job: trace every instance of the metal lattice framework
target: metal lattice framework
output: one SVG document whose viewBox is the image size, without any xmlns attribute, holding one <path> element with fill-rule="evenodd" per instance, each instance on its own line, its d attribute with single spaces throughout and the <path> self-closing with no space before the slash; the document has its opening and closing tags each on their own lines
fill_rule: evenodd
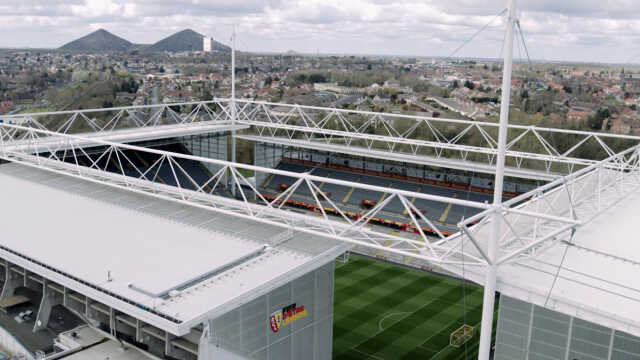
<svg viewBox="0 0 640 360">
<path fill-rule="evenodd" d="M 611 157 L 544 186 L 505 202 L 498 210 L 494 208 L 469 218 L 459 224 L 462 233 L 456 235 L 460 238 L 448 239 L 450 246 L 458 246 L 466 238 L 472 238 L 474 243 L 479 244 L 478 248 L 467 250 L 472 253 L 481 255 L 485 260 L 490 229 L 491 214 L 498 213 L 501 220 L 501 232 L 499 238 L 498 265 L 527 260 L 563 241 L 572 242 L 575 234 L 579 227 L 591 221 L 598 215 L 640 188 L 640 146 L 635 146 Z M 574 224 L 556 219 L 511 212 L 512 209 L 524 210 L 529 213 L 546 214 L 559 218 L 576 220 Z M 476 226 L 468 227 L 476 222 Z"/>
<path fill-rule="evenodd" d="M 491 174 L 495 172 L 497 149 L 497 123 L 349 110 L 242 100 L 216 99 L 212 101 L 41 113 L 0 117 L 5 122 L 65 134 L 76 134 L 85 137 L 118 142 L 193 134 L 206 132 L 251 129 L 237 136 L 241 138 L 290 146 L 353 154 L 368 157 L 430 165 Z M 513 125 L 509 125 L 508 132 L 506 175 L 518 177 L 550 181 L 598 162 L 595 158 L 605 159 L 640 142 L 640 137 L 635 136 Z"/>
<path fill-rule="evenodd" d="M 0 116 L 0 122 L 54 132 L 60 134 L 73 134 L 80 135 L 87 140 L 82 146 L 88 147 L 97 145 L 93 140 L 104 140 L 118 142 L 131 142 L 228 131 L 244 129 L 248 127 L 231 123 L 228 105 L 221 103 L 219 107 L 213 104 L 207 104 L 200 102 L 185 103 L 121 107 L 102 109 L 94 109 Z M 41 151 L 46 151 L 47 147 L 57 147 L 54 138 L 40 139 L 49 142 L 41 147 Z M 188 112 L 180 113 L 173 109 L 188 109 Z M 15 146 L 28 145 L 15 142 Z M 36 151 L 40 151 L 38 147 L 31 147 Z"/>
<path fill-rule="evenodd" d="M 247 139 L 358 155 L 448 167 L 477 172 L 494 173 L 497 151 L 497 123 L 359 111 L 238 100 L 238 123 L 252 126 L 256 132 Z M 528 126 L 510 125 L 506 154 L 508 165 L 505 175 L 545 180 L 555 179 L 562 174 L 569 173 L 598 162 L 582 154 L 588 146 L 602 159 L 615 155 L 614 147 L 627 148 L 640 142 L 640 137 Z"/>
<path fill-rule="evenodd" d="M 174 153 L 112 142 L 92 139 L 105 148 L 101 154 L 88 154 L 83 147 L 88 138 L 9 124 L 0 124 L 0 158 L 10 161 L 79 178 L 219 212 L 371 248 L 445 265 L 465 264 L 469 266 L 483 266 L 487 264 L 481 244 L 473 237 L 456 234 L 447 237 L 411 203 L 410 198 L 416 198 L 490 211 L 490 205 L 481 203 L 315 176 Z M 330 183 L 337 186 L 373 191 L 385 198 L 356 219 L 349 215 L 320 190 L 320 183 Z M 394 234 L 371 224 L 371 220 L 383 212 L 392 201 L 398 201 L 406 212 L 414 231 Z M 265 197 L 241 174 L 241 169 L 292 178 L 294 182 L 288 189 L 272 198 Z M 509 208 L 503 210 L 506 214 L 541 219 L 536 225 L 541 228 L 551 222 L 563 224 L 567 229 L 575 226 L 579 221 L 550 214 L 532 212 L 527 209 Z M 196 161 L 215 165 L 220 169 L 205 182 L 196 182 L 183 167 L 183 161 Z M 304 191 L 315 212 L 303 214 L 286 210 L 285 205 L 294 195 Z M 131 151 L 146 153 L 157 158 L 148 168 L 140 168 L 130 155 Z M 162 167 L 169 171 L 176 186 L 158 183 L 157 179 Z M 43 146 L 48 150 L 37 153 L 32 150 Z M 433 228 L 435 235 L 426 233 L 424 227 Z M 234 199 L 224 195 L 233 192 L 237 193 Z M 512 220 L 505 216 L 507 222 Z"/>
<path fill-rule="evenodd" d="M 224 213 L 339 240 L 436 262 L 449 262 L 442 254 L 447 250 L 431 245 L 431 240 L 420 228 L 425 225 L 436 227 L 416 209 L 408 199 L 415 197 L 483 209 L 488 207 L 483 204 L 337 180 L 302 174 L 233 163 L 98 140 L 92 140 L 106 148 L 100 156 L 92 156 L 85 151 L 83 145 L 88 139 L 80 136 L 70 135 L 13 125 L 3 124 L 0 128 L 0 157 L 6 160 L 80 178 L 197 206 Z M 386 199 L 356 220 L 348 216 L 319 189 L 320 182 L 327 182 L 340 186 L 353 187 L 378 192 L 385 195 Z M 418 236 L 404 237 L 383 233 L 372 228 L 369 222 L 394 199 L 398 199 L 411 215 L 411 220 L 419 232 Z M 240 169 L 290 177 L 297 180 L 290 188 L 271 200 L 267 199 L 240 173 Z M 299 214 L 284 210 L 285 202 L 299 189 L 306 187 L 319 211 L 320 217 Z M 180 164 L 184 159 L 213 164 L 221 168 L 211 178 L 202 183 L 196 182 Z M 126 151 L 135 151 L 155 155 L 158 159 L 146 169 L 139 168 Z M 169 168 L 176 186 L 167 185 L 156 182 L 162 166 Z M 221 191 L 230 192 L 232 188 L 236 193 L 235 199 L 219 195 Z M 470 263 L 482 264 L 482 260 L 469 257 L 465 260 Z M 44 143 L 47 150 L 36 154 L 32 149 L 42 147 Z M 338 214 L 339 221 L 329 219 L 329 213 Z M 115 161 L 118 172 L 107 171 Z M 54 147 L 50 144 L 49 138 L 56 139 Z M 446 237 L 438 231 L 440 238 Z"/>
<path fill-rule="evenodd" d="M 230 111 L 226 102 L 207 103 L 203 102 L 185 102 L 181 103 L 119 107 L 95 109 L 60 111 L 0 116 L 0 120 L 6 123 L 31 127 L 63 134 L 71 134 L 90 133 L 94 135 L 101 134 L 107 134 L 112 131 L 122 129 L 143 129 L 157 127 L 165 125 L 186 125 L 201 122 L 212 122 L 225 123 L 229 122 Z M 173 109 L 182 109 L 188 106 L 190 111 L 184 113 L 177 112 Z M 221 106 L 217 107 L 213 104 Z"/>
<path fill-rule="evenodd" d="M 111 141 L 117 131 L 133 131 L 139 139 L 145 132 L 149 138 L 173 136 L 175 128 L 191 127 L 195 133 L 205 131 L 198 126 L 220 126 L 233 128 L 231 101 L 220 99 L 210 102 L 197 102 L 163 105 L 46 113 L 5 117 L 4 121 L 21 119 L 20 125 L 2 124 L 2 158 L 101 181 L 202 205 L 246 217 L 331 237 L 356 244 L 441 264 L 461 262 L 478 265 L 487 264 L 486 243 L 491 215 L 498 212 L 504 224 L 500 244 L 503 257 L 498 263 L 529 257 L 569 235 L 578 225 L 587 221 L 600 211 L 635 189 L 638 162 L 637 145 L 617 155 L 606 143 L 607 138 L 636 141 L 636 137 L 517 126 L 511 127 L 522 132 L 509 143 L 510 149 L 529 133 L 545 145 L 546 155 L 523 152 L 511 153 L 526 159 L 539 158 L 548 163 L 563 162 L 577 170 L 567 176 L 507 202 L 498 210 L 485 204 L 282 171 L 125 145 Z M 496 142 L 484 127 L 495 127 L 495 124 L 361 112 L 246 101 L 238 101 L 236 126 L 252 127 L 259 139 L 285 137 L 287 141 L 331 144 L 335 138 L 342 137 L 342 146 L 353 147 L 361 136 L 371 144 L 370 150 L 391 154 L 423 123 L 440 142 L 414 140 L 422 146 L 435 146 L 444 152 L 454 148 L 477 151 L 492 157 L 494 147 L 481 148 L 458 144 L 472 128 L 479 131 L 489 145 Z M 460 232 L 447 237 L 409 201 L 412 197 L 485 210 L 459 224 Z M 383 200 L 356 220 L 320 190 L 321 182 L 379 192 Z M 371 228 L 370 222 L 389 207 L 392 202 L 399 202 L 416 234 L 391 235 Z M 262 172 L 268 175 L 280 175 L 296 179 L 290 187 L 275 197 L 263 196 L 240 174 L 239 169 Z M 204 184 L 197 184 L 178 162 L 185 159 L 214 164 L 220 170 Z M 580 140 L 562 155 L 540 135 L 545 132 L 581 136 Z M 590 140 L 594 140 L 609 157 L 601 161 L 568 157 Z M 285 205 L 301 193 L 305 192 L 305 202 L 311 204 L 319 217 L 310 217 L 284 210 Z M 139 169 L 125 153 L 133 150 L 156 154 L 160 158 L 148 169 Z M 464 131 L 451 140 L 445 140 L 434 123 L 464 124 Z M 159 169 L 168 164 L 177 187 L 157 183 Z M 402 135 L 392 126 L 398 117 L 414 124 Z M 349 115 L 370 116 L 357 129 Z M 94 160 L 88 146 L 103 146 L 105 150 Z M 373 150 L 373 142 L 385 137 L 386 149 Z M 66 117 L 54 131 L 47 130 L 56 117 Z M 120 173 L 106 171 L 112 161 L 117 162 Z M 79 165 L 78 156 L 93 159 L 86 167 Z M 219 194 L 223 189 L 235 193 L 236 200 Z M 383 128 L 388 135 L 369 134 Z M 135 176 L 125 173 L 125 168 L 134 169 Z M 101 118 L 91 115 L 108 112 L 108 116 Z M 323 112 L 325 116 L 319 121 L 313 117 Z M 335 131 L 336 118 L 343 128 Z M 89 133 L 81 132 L 88 127 L 96 131 Z M 296 138 L 298 132 L 305 134 L 301 140 Z M 179 113 L 173 109 L 186 109 L 190 111 Z M 420 145 L 408 142 L 415 150 Z M 424 228 L 436 230 L 425 234 Z"/>
</svg>

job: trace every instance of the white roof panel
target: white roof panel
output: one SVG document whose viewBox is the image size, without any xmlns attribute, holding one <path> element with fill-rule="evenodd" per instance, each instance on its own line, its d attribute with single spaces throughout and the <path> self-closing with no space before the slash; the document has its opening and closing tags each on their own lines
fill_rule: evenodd
<svg viewBox="0 0 640 360">
<path fill-rule="evenodd" d="M 19 220 L 3 230 L 3 245 L 22 253 L 29 253 L 31 257 L 48 264 L 60 262 L 59 269 L 77 276 L 91 283 L 100 284 L 110 280 L 108 288 L 131 283 L 153 293 L 160 293 L 208 273 L 218 266 L 230 263 L 261 248 L 259 244 L 231 237 L 223 233 L 215 233 L 165 220 L 159 217 L 132 209 L 125 209 L 99 202 L 84 196 L 30 182 L 15 177 L 5 176 L 2 180 L 2 201 L 12 206 L 3 206 L 0 211 L 4 219 L 11 217 Z M 77 256 L 86 249 L 92 249 L 97 256 Z M 43 206 L 43 199 L 55 207 Z M 31 241 L 24 241 L 27 233 Z M 10 189 L 20 189 L 20 191 L 5 191 Z"/>
<path fill-rule="evenodd" d="M 195 325 L 207 315 L 217 313 L 239 301 L 248 300 L 247 294 L 256 297 L 274 287 L 282 285 L 294 274 L 300 275 L 305 266 L 321 266 L 345 250 L 345 246 L 334 241 L 300 234 L 278 248 L 264 247 L 265 239 L 285 230 L 280 228 L 219 214 L 209 211 L 14 164 L 0 165 L 0 216 L 3 220 L 3 235 L 0 239 L 0 255 L 24 267 L 24 259 L 16 258 L 15 253 L 36 263 L 45 264 L 56 271 L 107 293 L 112 297 L 125 299 L 141 308 L 153 310 L 154 314 L 170 317 L 175 322 Z M 118 308 L 118 301 L 108 305 L 136 317 L 127 306 Z M 180 290 L 171 294 L 175 297 L 165 296 L 172 290 Z"/>
</svg>

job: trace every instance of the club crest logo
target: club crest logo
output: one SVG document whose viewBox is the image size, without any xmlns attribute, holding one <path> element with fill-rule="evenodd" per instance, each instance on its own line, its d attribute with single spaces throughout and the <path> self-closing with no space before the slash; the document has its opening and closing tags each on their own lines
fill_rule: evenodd
<svg viewBox="0 0 640 360">
<path fill-rule="evenodd" d="M 273 332 L 277 332 L 280 327 L 281 327 L 282 321 L 282 310 L 279 310 L 271 314 L 270 319 L 270 327 Z"/>
<path fill-rule="evenodd" d="M 304 305 L 298 306 L 294 303 L 290 305 L 274 312 L 270 315 L 269 320 L 269 325 L 272 332 L 276 333 L 281 328 L 288 325 L 293 322 L 299 319 L 303 318 L 307 316 L 307 312 Z"/>
</svg>

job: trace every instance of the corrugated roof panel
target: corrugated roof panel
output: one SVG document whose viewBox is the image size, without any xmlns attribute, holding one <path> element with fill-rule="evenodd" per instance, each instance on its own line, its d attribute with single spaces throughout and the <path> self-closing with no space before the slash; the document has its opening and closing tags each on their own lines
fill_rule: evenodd
<svg viewBox="0 0 640 360">
<path fill-rule="evenodd" d="M 345 245 L 334 241 L 308 235 L 299 235 L 277 247 L 265 249 L 255 256 L 247 257 L 262 248 L 268 238 L 285 230 L 284 229 L 148 196 L 14 164 L 0 165 L 0 216 L 3 220 L 3 235 L 0 242 L 6 249 L 44 264 L 98 288 L 183 322 L 192 322 L 219 308 L 258 294 L 287 281 L 288 276 L 307 266 L 320 266 L 319 259 L 325 263 L 332 260 L 326 257 L 327 252 L 338 254 L 346 249 Z M 186 285 L 175 298 L 153 296 Z M 148 290 L 140 292 L 136 287 Z"/>
</svg>

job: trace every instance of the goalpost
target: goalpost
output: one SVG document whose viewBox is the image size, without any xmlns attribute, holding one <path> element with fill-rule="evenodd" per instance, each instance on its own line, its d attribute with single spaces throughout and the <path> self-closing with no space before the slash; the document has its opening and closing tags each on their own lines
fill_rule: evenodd
<svg viewBox="0 0 640 360">
<path fill-rule="evenodd" d="M 349 251 L 347 251 L 343 253 L 336 258 L 336 261 L 338 261 L 342 263 L 347 263 L 349 259 Z"/>
</svg>

